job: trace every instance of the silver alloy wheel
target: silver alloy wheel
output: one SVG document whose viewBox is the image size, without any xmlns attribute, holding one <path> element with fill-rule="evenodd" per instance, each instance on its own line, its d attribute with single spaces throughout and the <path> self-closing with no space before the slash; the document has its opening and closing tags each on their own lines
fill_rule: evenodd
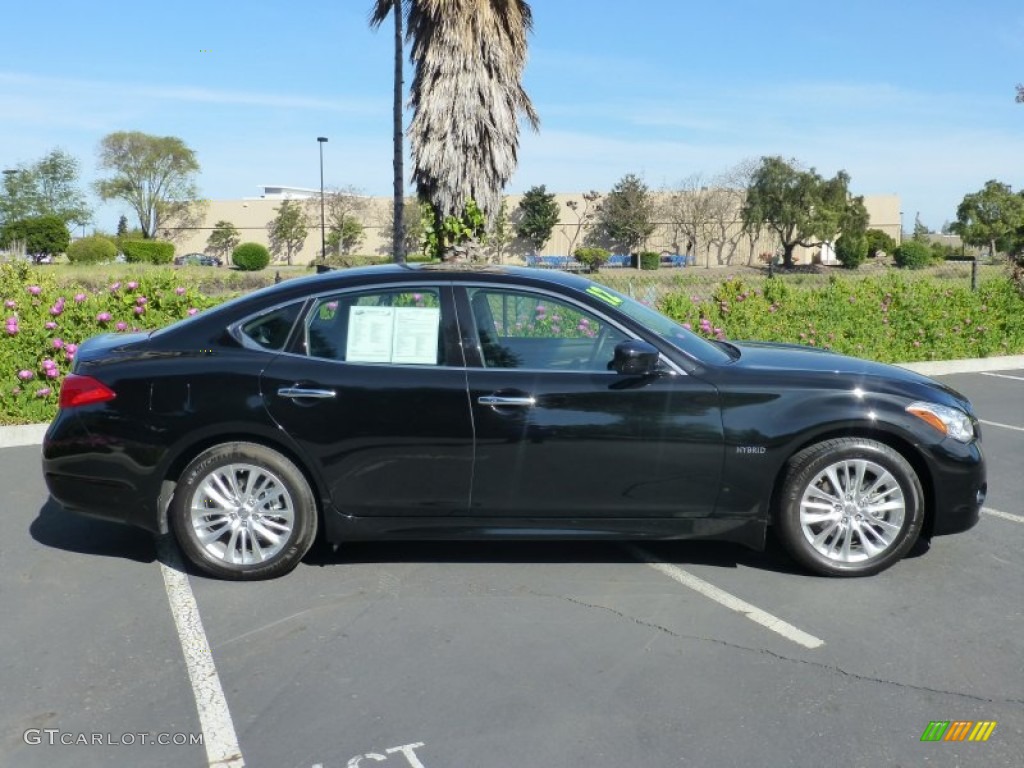
<svg viewBox="0 0 1024 768">
<path fill-rule="evenodd" d="M 198 544 L 211 557 L 226 563 L 245 565 L 265 562 L 277 555 L 289 541 L 295 524 L 295 507 L 287 487 L 277 475 L 263 467 L 251 464 L 235 463 L 219 467 L 205 476 L 197 486 L 190 503 L 190 521 Z"/>
<path fill-rule="evenodd" d="M 857 563 L 873 558 L 887 551 L 898 539 L 903 526 L 907 509 L 903 487 L 884 466 L 869 460 L 858 458 L 841 460 L 827 466 L 815 475 L 805 488 L 800 501 L 800 525 L 805 538 L 817 552 L 830 560 L 843 563 Z"/>
</svg>

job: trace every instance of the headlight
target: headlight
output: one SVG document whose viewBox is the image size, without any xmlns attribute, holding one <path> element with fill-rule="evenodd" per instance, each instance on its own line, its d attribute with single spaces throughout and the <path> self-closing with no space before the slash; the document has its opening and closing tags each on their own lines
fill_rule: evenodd
<svg viewBox="0 0 1024 768">
<path fill-rule="evenodd" d="M 969 416 L 960 409 L 928 402 L 915 402 L 905 408 L 907 412 L 923 420 L 942 433 L 966 444 L 975 438 L 974 426 Z"/>
</svg>

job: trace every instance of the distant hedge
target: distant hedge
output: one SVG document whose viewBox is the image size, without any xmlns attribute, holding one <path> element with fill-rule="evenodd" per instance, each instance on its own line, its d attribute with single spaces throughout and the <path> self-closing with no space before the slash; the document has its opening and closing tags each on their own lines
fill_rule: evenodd
<svg viewBox="0 0 1024 768">
<path fill-rule="evenodd" d="M 266 268 L 270 262 L 270 253 L 266 247 L 258 243 L 249 242 L 241 244 L 234 249 L 232 253 L 232 261 L 235 266 L 244 271 L 257 271 Z"/>
<path fill-rule="evenodd" d="M 169 242 L 154 240 L 122 239 L 119 244 L 127 262 L 134 263 L 170 264 L 173 260 L 175 249 L 174 244 Z"/>
<path fill-rule="evenodd" d="M 69 262 L 73 264 L 92 264 L 113 262 L 116 258 L 118 250 L 116 245 L 110 238 L 99 235 L 89 236 L 71 243 L 66 252 Z"/>
</svg>

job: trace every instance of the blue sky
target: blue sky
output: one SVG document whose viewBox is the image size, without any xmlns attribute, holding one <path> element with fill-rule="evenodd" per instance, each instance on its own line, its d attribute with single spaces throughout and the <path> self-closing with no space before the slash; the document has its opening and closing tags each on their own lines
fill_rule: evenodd
<svg viewBox="0 0 1024 768">
<path fill-rule="evenodd" d="M 1014 84 L 1024 81 L 1024 4 L 1017 0 L 859 2 L 855 3 L 648 0 L 631 4 L 606 0 L 533 0 L 534 26 L 524 83 L 543 121 L 539 134 L 523 128 L 518 170 L 505 191 L 516 194 L 537 183 L 558 191 L 607 190 L 626 173 L 639 173 L 654 189 L 699 173 L 710 177 L 746 159 L 777 153 L 830 175 L 845 168 L 857 194 L 899 194 L 908 230 L 916 212 L 933 229 L 952 219 L 962 197 L 993 178 L 1024 188 L 1024 105 L 1014 103 Z M 327 186 L 354 186 L 369 194 L 391 194 L 391 120 L 392 28 L 368 29 L 369 0 L 206 2 L 183 0 L 170 4 L 47 0 L 5 8 L 0 56 L 0 165 L 7 169 L 60 147 L 80 158 L 86 182 L 96 178 L 96 148 L 103 135 L 120 129 L 179 136 L 198 153 L 201 193 L 214 200 L 256 196 L 264 184 L 319 187 L 318 135 L 328 136 L 324 157 Z M 103 205 L 97 212 L 97 226 L 113 229 L 120 207 Z"/>
</svg>

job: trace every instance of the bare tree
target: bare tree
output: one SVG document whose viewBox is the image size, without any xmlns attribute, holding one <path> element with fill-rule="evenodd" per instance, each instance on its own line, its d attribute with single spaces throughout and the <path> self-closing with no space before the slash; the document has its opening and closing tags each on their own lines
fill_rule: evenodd
<svg viewBox="0 0 1024 768">
<path fill-rule="evenodd" d="M 596 216 L 598 208 L 597 204 L 601 197 L 599 192 L 592 190 L 582 195 L 582 201 L 571 200 L 565 203 L 576 218 L 575 223 L 568 225 L 570 233 L 568 237 L 569 242 L 568 255 L 572 256 L 575 252 L 576 246 L 584 229 L 588 229 Z"/>
<path fill-rule="evenodd" d="M 674 189 L 666 190 L 659 211 L 660 217 L 668 227 L 673 245 L 677 253 L 682 250 L 685 242 L 685 252 L 695 256 L 701 248 L 707 249 L 713 235 L 715 218 L 715 201 L 708 188 L 709 182 L 703 175 L 698 173 L 684 179 Z M 710 267 L 710 254 L 706 258 L 706 265 Z"/>
</svg>

